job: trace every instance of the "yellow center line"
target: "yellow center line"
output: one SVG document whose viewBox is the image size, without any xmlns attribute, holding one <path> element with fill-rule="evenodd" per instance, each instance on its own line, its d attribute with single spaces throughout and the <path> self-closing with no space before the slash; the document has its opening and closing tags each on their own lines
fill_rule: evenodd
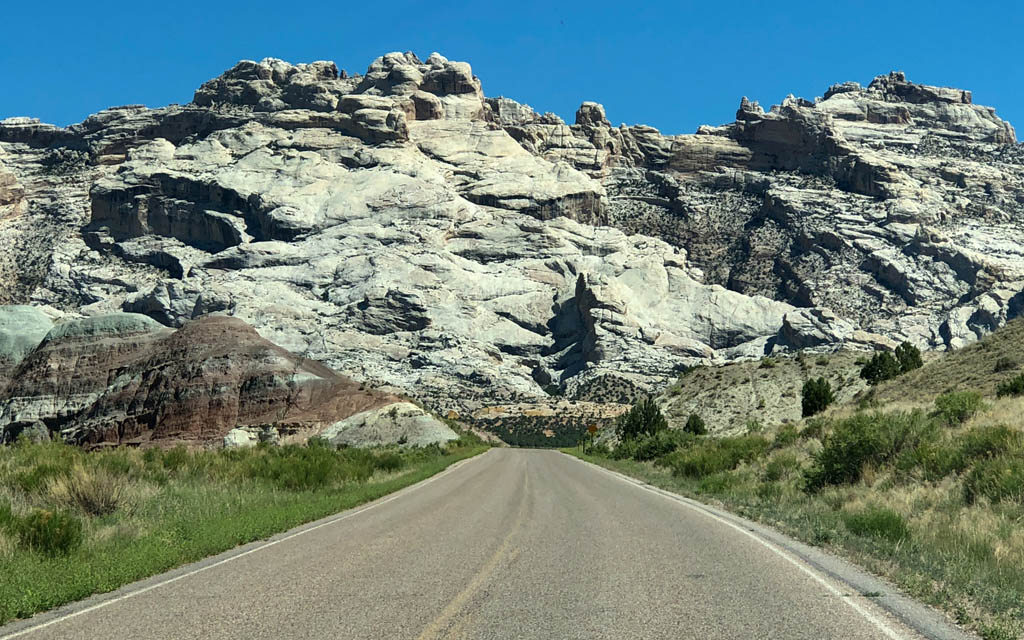
<svg viewBox="0 0 1024 640">
<path fill-rule="evenodd" d="M 427 626 L 416 640 L 436 640 L 440 638 L 455 638 L 468 621 L 469 617 L 465 617 L 452 626 L 453 620 L 487 581 L 504 559 L 513 560 L 519 553 L 518 549 L 511 549 L 512 538 L 522 526 L 528 495 L 528 475 L 524 475 L 523 488 L 523 499 L 515 522 L 498 548 L 486 563 L 473 577 L 464 589 L 455 596 L 441 612 L 436 619 Z"/>
</svg>

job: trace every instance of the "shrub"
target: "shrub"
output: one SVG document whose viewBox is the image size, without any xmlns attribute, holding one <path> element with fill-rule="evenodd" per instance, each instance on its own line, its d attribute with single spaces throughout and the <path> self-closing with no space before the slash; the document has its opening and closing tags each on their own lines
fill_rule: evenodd
<svg viewBox="0 0 1024 640">
<path fill-rule="evenodd" d="M 997 390 L 997 396 L 1000 397 L 1024 395 L 1024 373 L 1017 376 L 998 385 Z"/>
<path fill-rule="evenodd" d="M 826 356 L 819 356 L 816 360 L 816 364 L 819 366 L 827 366 L 830 362 L 828 357 Z"/>
<path fill-rule="evenodd" d="M 695 435 L 705 435 L 707 432 L 706 422 L 696 413 L 691 413 L 688 417 L 683 429 L 686 432 Z"/>
<path fill-rule="evenodd" d="M 807 420 L 804 428 L 799 433 L 799 437 L 810 439 L 821 439 L 824 435 L 827 427 L 830 426 L 831 422 L 824 418 L 812 418 L 814 419 Z"/>
<path fill-rule="evenodd" d="M 1024 433 L 1005 426 L 1004 425 L 979 427 L 969 430 L 958 438 L 957 443 L 961 451 L 966 458 L 974 459 L 995 457 L 1003 454 L 1020 453 L 1024 448 Z"/>
<path fill-rule="evenodd" d="M 1000 373 L 1013 370 L 1017 368 L 1017 362 L 1012 358 L 1004 356 L 997 359 L 994 368 L 994 373 Z"/>
<path fill-rule="evenodd" d="M 805 488 L 809 491 L 816 491 L 828 485 L 835 485 L 860 481 L 864 464 L 881 464 L 893 461 L 903 452 L 915 449 L 927 443 L 934 442 L 938 435 L 934 425 L 920 410 L 909 413 L 889 413 L 859 414 L 837 423 L 832 433 L 823 439 L 822 448 L 813 458 L 813 464 L 805 473 Z"/>
<path fill-rule="evenodd" d="M 767 357 L 762 359 L 760 363 L 758 368 L 763 369 L 771 369 L 777 367 L 777 362 L 775 358 Z"/>
<path fill-rule="evenodd" d="M 320 436 L 312 436 L 306 442 L 306 447 L 313 449 L 335 449 L 328 439 Z"/>
<path fill-rule="evenodd" d="M 1024 434 L 1004 426 L 986 426 L 972 429 L 953 440 L 927 443 L 913 450 L 906 452 L 901 462 L 904 469 L 919 467 L 924 471 L 927 478 L 934 480 L 953 473 L 959 473 L 967 469 L 975 460 L 991 458 L 1024 450 Z"/>
<path fill-rule="evenodd" d="M 290 490 L 309 490 L 323 487 L 342 476 L 339 468 L 342 457 L 363 459 L 351 461 L 350 466 L 362 465 L 368 469 L 362 472 L 351 470 L 352 475 L 368 477 L 372 474 L 374 468 L 373 461 L 357 454 L 353 456 L 350 452 L 359 450 L 341 450 L 337 452 L 324 448 L 311 448 L 288 445 L 274 449 L 269 449 L 251 458 L 243 473 L 246 477 L 267 480 L 282 488 Z M 373 457 L 367 452 L 361 452 L 366 456 Z"/>
<path fill-rule="evenodd" d="M 703 493 L 720 494 L 725 493 L 730 489 L 736 486 L 740 481 L 735 474 L 724 472 L 719 472 L 705 477 L 701 479 L 698 490 Z"/>
<path fill-rule="evenodd" d="M 993 502 L 1010 501 L 1024 501 L 1024 460 L 1017 456 L 1008 456 L 1004 455 L 1000 457 L 978 460 L 964 479 L 964 499 L 969 504 L 973 504 L 982 496 Z"/>
<path fill-rule="evenodd" d="M 31 493 L 37 492 L 43 489 L 54 479 L 66 476 L 68 472 L 67 468 L 55 463 L 41 462 L 28 469 L 17 472 L 13 477 L 13 484 L 24 492 Z"/>
<path fill-rule="evenodd" d="M 36 510 L 24 518 L 19 524 L 19 538 L 22 544 L 38 552 L 53 556 L 65 555 L 81 546 L 83 539 L 83 529 L 81 521 L 73 516 L 65 513 L 46 510 Z"/>
<path fill-rule="evenodd" d="M 177 471 L 187 466 L 192 457 L 186 448 L 179 444 L 178 446 L 163 452 L 161 456 L 163 467 L 169 471 Z"/>
<path fill-rule="evenodd" d="M 785 424 L 776 434 L 773 443 L 773 448 L 785 448 L 795 443 L 799 437 L 799 433 L 795 425 L 791 424 Z"/>
<path fill-rule="evenodd" d="M 873 386 L 885 381 L 897 377 L 901 372 L 900 363 L 892 353 L 885 351 L 881 351 L 874 354 L 863 367 L 860 372 L 860 377 L 866 380 L 868 384 Z"/>
<path fill-rule="evenodd" d="M 802 416 L 807 417 L 812 416 L 822 411 L 830 405 L 835 399 L 830 383 L 822 377 L 815 379 L 810 379 L 804 385 L 802 391 Z"/>
<path fill-rule="evenodd" d="M 14 515 L 10 504 L 3 503 L 5 504 L 0 504 L 0 533 L 6 532 L 11 533 L 16 532 L 18 521 L 17 517 Z"/>
<path fill-rule="evenodd" d="M 766 465 L 763 473 L 764 481 L 773 482 L 783 479 L 790 471 L 799 468 L 799 462 L 796 456 L 790 453 L 781 453 L 772 458 Z"/>
<path fill-rule="evenodd" d="M 767 439 L 760 435 L 745 435 L 747 436 L 702 440 L 687 449 L 678 451 L 662 459 L 662 464 L 670 467 L 674 475 L 698 478 L 735 469 L 739 464 L 753 459 L 767 451 L 769 444 Z"/>
<path fill-rule="evenodd" d="M 971 391 L 947 392 L 935 399 L 936 410 L 935 415 L 942 419 L 948 426 L 956 426 L 964 423 L 975 415 L 983 406 L 982 397 L 979 393 Z"/>
<path fill-rule="evenodd" d="M 405 459 L 399 454 L 393 451 L 378 455 L 375 462 L 377 469 L 387 472 L 394 472 L 402 469 L 405 465 Z"/>
<path fill-rule="evenodd" d="M 919 349 L 908 342 L 902 342 L 895 350 L 895 356 L 900 366 L 900 372 L 905 373 L 923 367 L 923 361 Z"/>
<path fill-rule="evenodd" d="M 616 459 L 624 459 L 628 458 L 640 461 L 653 460 L 664 456 L 676 450 L 689 439 L 689 435 L 679 431 L 666 429 L 653 434 L 644 435 L 628 440 L 624 440 L 612 453 L 612 457 Z"/>
<path fill-rule="evenodd" d="M 50 484 L 50 493 L 56 500 L 78 508 L 87 515 L 100 516 L 112 513 L 123 503 L 126 485 L 124 481 L 103 468 L 88 470 L 79 463 L 72 470 L 69 476 L 56 479 Z"/>
<path fill-rule="evenodd" d="M 640 400 L 626 413 L 619 417 L 616 423 L 616 431 L 621 440 L 626 440 L 646 434 L 652 434 L 667 428 L 667 422 L 654 400 L 648 397 Z"/>
<path fill-rule="evenodd" d="M 843 521 L 847 528 L 855 535 L 885 539 L 895 543 L 910 538 L 910 531 L 906 521 L 899 513 L 887 508 L 872 506 L 857 512 L 843 514 Z"/>
</svg>

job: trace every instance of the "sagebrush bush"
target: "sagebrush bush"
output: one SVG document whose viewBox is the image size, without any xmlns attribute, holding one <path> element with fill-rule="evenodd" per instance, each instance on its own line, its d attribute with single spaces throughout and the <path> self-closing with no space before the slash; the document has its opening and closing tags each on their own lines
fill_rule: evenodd
<svg viewBox="0 0 1024 640">
<path fill-rule="evenodd" d="M 936 410 L 935 414 L 949 426 L 955 426 L 965 423 L 980 411 L 984 405 L 981 394 L 973 391 L 956 391 L 943 394 L 935 399 Z"/>
<path fill-rule="evenodd" d="M 52 556 L 68 554 L 80 547 L 83 541 L 83 526 L 80 520 L 69 514 L 57 511 L 37 509 L 22 519 L 18 524 L 19 539 L 22 544 L 38 552 Z"/>
<path fill-rule="evenodd" d="M 632 459 L 640 461 L 653 460 L 669 454 L 688 442 L 690 436 L 684 432 L 668 429 L 622 441 L 611 454 L 614 459 Z"/>
<path fill-rule="evenodd" d="M 969 430 L 957 438 L 957 444 L 963 454 L 970 459 L 995 457 L 1000 455 L 1015 453 L 1019 455 L 1024 455 L 1024 432 L 1013 429 L 1003 425 L 977 427 Z"/>
<path fill-rule="evenodd" d="M 826 486 L 857 482 L 861 477 L 865 464 L 881 464 L 893 461 L 902 453 L 934 441 L 938 435 L 935 423 L 931 421 L 920 411 L 909 412 L 859 414 L 836 423 L 832 432 L 823 439 L 821 451 L 814 455 L 812 466 L 805 471 L 805 489 L 814 492 Z"/>
<path fill-rule="evenodd" d="M 160 454 L 161 463 L 166 470 L 174 472 L 184 469 L 192 459 L 192 456 L 184 446 L 179 445 L 171 449 L 164 451 Z M 156 448 L 149 451 L 159 451 Z"/>
<path fill-rule="evenodd" d="M 927 442 L 916 448 L 905 452 L 900 458 L 900 468 L 906 472 L 914 468 L 922 469 L 925 479 L 936 480 L 948 475 L 965 471 L 974 461 L 1012 453 L 1024 453 L 1024 433 L 999 425 L 975 427 L 954 438 L 944 439 Z"/>
<path fill-rule="evenodd" d="M 54 479 L 67 476 L 68 468 L 52 462 L 42 462 L 16 473 L 13 478 L 13 485 L 25 492 L 32 493 L 43 491 Z"/>
<path fill-rule="evenodd" d="M 728 492 L 728 490 L 742 483 L 742 480 L 734 474 L 727 472 L 719 472 L 702 478 L 699 485 L 699 489 L 702 493 L 721 494 Z"/>
<path fill-rule="evenodd" d="M 768 482 L 775 482 L 782 479 L 787 476 L 790 472 L 799 468 L 799 461 L 794 454 L 782 452 L 774 456 L 765 466 L 763 473 L 763 479 Z"/>
<path fill-rule="evenodd" d="M 671 468 L 674 475 L 698 478 L 735 469 L 740 463 L 749 461 L 765 453 L 769 447 L 769 441 L 761 435 L 745 435 L 745 436 L 700 440 L 688 448 L 679 450 L 661 459 L 662 464 Z"/>
<path fill-rule="evenodd" d="M 386 452 L 377 456 L 375 463 L 376 468 L 386 472 L 395 472 L 401 470 L 405 465 L 405 459 L 399 453 L 393 452 Z"/>
<path fill-rule="evenodd" d="M 904 517 L 892 509 L 874 506 L 870 506 L 862 510 L 851 513 L 844 513 L 842 518 L 845 525 L 854 535 L 886 539 L 892 542 L 899 542 L 910 538 L 910 529 Z"/>
<path fill-rule="evenodd" d="M 993 503 L 1007 501 L 1020 502 L 1024 501 L 1024 457 L 1003 455 L 977 461 L 964 478 L 964 500 L 971 505 L 983 496 Z"/>
<path fill-rule="evenodd" d="M 1005 356 L 997 359 L 994 368 L 994 373 L 1000 373 L 1016 369 L 1018 365 L 1014 359 L 1010 357 Z"/>
<path fill-rule="evenodd" d="M 127 487 L 126 481 L 103 467 L 88 469 L 79 463 L 71 471 L 69 475 L 54 479 L 49 485 L 49 493 L 56 501 L 79 509 L 87 515 L 96 516 L 106 515 L 114 512 L 123 504 Z"/>
<path fill-rule="evenodd" d="M 1017 396 L 1024 395 L 1024 373 L 1017 376 L 998 385 L 997 390 L 997 397 Z"/>
<path fill-rule="evenodd" d="M 800 433 L 794 424 L 785 424 L 775 435 L 773 443 L 773 448 L 784 448 L 792 445 L 799 439 Z"/>
</svg>

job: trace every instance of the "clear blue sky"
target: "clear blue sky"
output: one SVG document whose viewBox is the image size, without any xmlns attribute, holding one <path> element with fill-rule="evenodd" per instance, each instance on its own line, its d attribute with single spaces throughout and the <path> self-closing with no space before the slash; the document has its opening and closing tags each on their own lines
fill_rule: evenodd
<svg viewBox="0 0 1024 640">
<path fill-rule="evenodd" d="M 360 2 L 169 1 L 95 2 L 8 2 L 2 12 L 7 27 L 0 42 L 0 117 L 31 115 L 56 124 L 70 124 L 106 106 L 135 103 L 157 106 L 189 102 L 196 87 L 241 59 L 281 58 L 293 62 L 327 59 L 350 71 L 363 72 L 374 57 L 389 51 L 412 50 L 423 58 L 436 49 L 451 59 L 470 61 L 488 96 L 504 95 L 571 120 L 582 100 L 602 101 L 612 123 L 649 123 L 667 133 L 691 133 L 698 125 L 730 122 L 743 94 L 767 106 L 779 102 L 788 93 L 810 98 L 821 95 L 829 84 L 850 79 L 866 83 L 874 76 L 899 68 L 913 81 L 972 89 L 977 103 L 993 106 L 1024 133 L 1024 3 L 1008 1 L 889 0 L 885 2 L 848 2 L 833 0 L 658 2 L 593 0 L 586 2 L 434 2 L 395 0 Z"/>
</svg>

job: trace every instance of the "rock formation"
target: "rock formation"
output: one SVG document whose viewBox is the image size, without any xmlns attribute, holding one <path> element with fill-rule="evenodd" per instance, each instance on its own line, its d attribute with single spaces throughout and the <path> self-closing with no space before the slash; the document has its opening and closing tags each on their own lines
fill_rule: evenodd
<svg viewBox="0 0 1024 640">
<path fill-rule="evenodd" d="M 5 363 L 16 360 L 0 400 L 0 441 L 12 441 L 25 431 L 54 432 L 67 441 L 89 446 L 185 443 L 196 445 L 239 444 L 240 434 L 252 434 L 252 440 L 303 440 L 347 418 L 378 414 L 377 409 L 392 409 L 408 419 L 391 421 L 403 434 L 371 433 L 379 444 L 400 442 L 402 434 L 416 446 L 457 438 L 444 424 L 393 395 L 367 389 L 316 362 L 298 357 L 266 341 L 240 319 L 211 315 L 188 323 L 178 330 L 166 328 L 144 314 L 117 313 L 61 322 L 40 337 L 37 330 L 43 324 L 31 309 L 0 307 Z M 407 415 L 410 406 L 420 414 L 414 420 Z M 354 427 L 350 439 L 358 438 L 361 430 Z M 33 336 L 38 336 L 33 346 L 25 349 Z"/>
<path fill-rule="evenodd" d="M 583 102 L 572 125 L 506 98 L 487 98 L 469 65 L 433 54 L 424 62 L 411 53 L 392 53 L 375 60 L 363 76 L 340 71 L 334 63 L 242 62 L 199 88 L 191 104 L 154 109 L 132 106 L 109 109 L 65 129 L 23 117 L 0 121 L 0 300 L 88 316 L 124 312 L 143 314 L 170 329 L 217 311 L 243 319 L 267 339 L 373 385 L 390 385 L 440 410 L 472 411 L 484 405 L 543 398 L 546 389 L 580 400 L 609 375 L 639 394 L 655 388 L 687 365 L 735 360 L 791 349 L 869 348 L 905 339 L 926 348 L 955 348 L 993 329 L 1024 310 L 1024 152 L 1010 126 L 964 91 L 914 84 L 898 72 L 878 77 L 868 86 L 836 84 L 814 101 L 791 97 L 767 111 L 744 97 L 733 123 L 669 137 L 648 126 L 612 126 L 600 104 Z"/>
</svg>

